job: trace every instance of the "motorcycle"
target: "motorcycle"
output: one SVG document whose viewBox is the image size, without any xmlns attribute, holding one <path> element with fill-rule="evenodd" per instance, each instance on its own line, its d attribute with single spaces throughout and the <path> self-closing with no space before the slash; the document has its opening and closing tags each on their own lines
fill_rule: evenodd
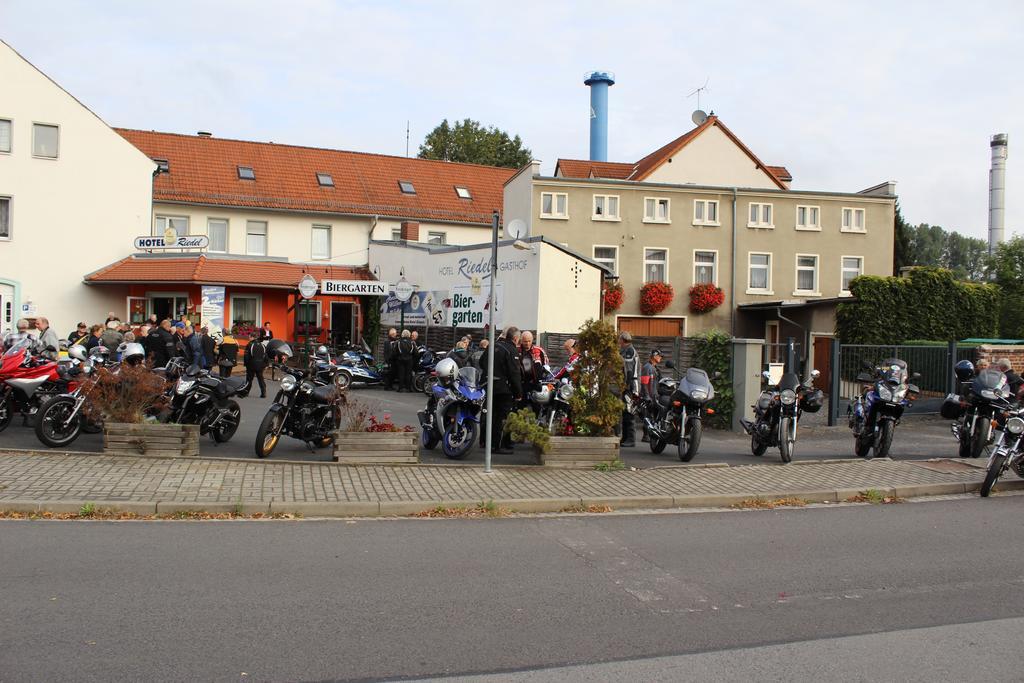
<svg viewBox="0 0 1024 683">
<path fill-rule="evenodd" d="M 855 453 L 857 457 L 870 459 L 873 448 L 875 457 L 887 457 L 890 451 L 895 430 L 905 410 L 918 398 L 920 391 L 916 385 L 908 383 L 907 363 L 903 360 L 892 358 L 883 360 L 877 367 L 865 362 L 862 367 L 864 371 L 858 374 L 856 380 L 864 386 L 862 393 L 854 398 L 848 407 L 848 420 L 855 439 Z M 915 373 L 908 378 L 917 380 L 921 374 Z"/>
<path fill-rule="evenodd" d="M 570 421 L 571 411 L 569 400 L 573 396 L 574 388 L 568 377 L 557 380 L 549 377 L 538 390 L 528 393 L 528 398 L 534 411 L 537 415 L 538 424 L 547 430 L 551 435 L 558 435 L 563 432 L 565 424 Z"/>
<path fill-rule="evenodd" d="M 47 400 L 68 390 L 69 378 L 58 362 L 42 359 L 34 359 L 30 353 L 30 342 L 17 343 L 5 352 L 0 360 L 0 431 L 6 429 L 12 421 L 15 412 L 20 412 L 26 419 L 37 412 Z"/>
<path fill-rule="evenodd" d="M 670 444 L 677 446 L 679 459 L 683 462 L 690 462 L 698 452 L 703 430 L 703 416 L 715 412 L 706 406 L 715 397 L 715 391 L 707 373 L 703 369 L 689 368 L 681 379 L 663 377 L 658 381 L 656 402 L 647 401 L 645 422 L 650 449 L 655 454 L 661 453 Z M 665 362 L 665 368 L 674 370 L 673 362 Z"/>
<path fill-rule="evenodd" d="M 423 392 L 429 394 L 431 390 L 433 370 L 437 363 L 448 355 L 444 352 L 435 352 L 425 347 L 420 350 L 416 367 L 413 374 L 413 387 L 416 392 Z"/>
<path fill-rule="evenodd" d="M 322 345 L 317 348 L 315 353 L 310 360 L 310 375 L 317 382 L 324 384 L 335 384 L 339 383 L 339 367 L 337 363 L 331 356 L 328 347 Z M 284 369 L 280 363 L 273 363 L 274 368 Z M 339 390 L 345 388 L 344 386 L 339 386 Z"/>
<path fill-rule="evenodd" d="M 425 409 L 417 413 L 421 429 L 421 444 L 427 450 L 433 450 L 440 441 L 445 456 L 451 459 L 463 459 L 478 439 L 481 414 L 484 410 L 485 392 L 479 385 L 479 372 L 473 367 L 457 368 L 453 359 L 443 359 L 435 370 L 439 381 L 434 387 Z"/>
<path fill-rule="evenodd" d="M 820 374 L 818 370 L 812 370 L 809 378 L 801 383 L 796 373 L 788 372 L 782 375 L 777 385 L 772 386 L 769 371 L 761 373 L 766 381 L 766 388 L 760 395 L 754 407 L 755 421 L 740 419 L 741 425 L 751 437 L 751 451 L 754 456 L 762 456 L 769 447 L 779 447 L 781 460 L 785 463 L 791 462 L 795 450 L 798 422 L 803 412 L 815 413 L 823 406 L 823 393 L 813 387 L 813 382 Z"/>
<path fill-rule="evenodd" d="M 231 397 L 248 393 L 249 385 L 244 377 L 220 378 L 194 365 L 182 372 L 175 383 L 169 412 L 163 417 L 165 422 L 199 425 L 202 436 L 209 433 L 216 443 L 228 442 L 238 429 L 241 417 L 240 405 Z"/>
<path fill-rule="evenodd" d="M 1019 477 L 1024 478 L 1024 410 L 1018 410 L 1006 419 L 1002 432 L 989 458 L 986 475 L 980 490 L 981 497 L 988 497 L 1000 477 L 1009 469 L 1013 469 Z"/>
<path fill-rule="evenodd" d="M 338 360 L 338 370 L 335 380 L 335 384 L 338 389 L 347 389 L 350 385 L 359 384 L 369 386 L 382 384 L 384 380 L 384 374 L 376 363 L 370 351 L 364 344 L 363 348 L 350 348 L 343 351 Z"/>
<path fill-rule="evenodd" d="M 975 375 L 973 365 L 968 361 L 960 361 L 954 368 L 958 380 L 964 388 L 962 394 L 947 396 L 940 411 L 943 417 L 955 420 L 950 429 L 959 442 L 959 456 L 963 458 L 979 458 L 992 440 L 994 427 L 999 426 L 1012 406 L 1013 394 L 1008 385 L 1006 375 L 998 370 L 991 368 L 985 369 Z"/>
<path fill-rule="evenodd" d="M 340 394 L 331 376 L 324 382 L 317 373 L 310 374 L 278 363 L 277 368 L 283 372 L 278 393 L 263 419 L 256 434 L 255 453 L 258 458 L 266 458 L 273 452 L 282 433 L 305 442 L 310 449 L 330 446 L 334 441 L 334 434 L 341 426 Z M 268 346 L 268 352 L 287 357 L 291 357 L 291 348 L 286 344 L 273 339 Z"/>
<path fill-rule="evenodd" d="M 67 376 L 77 382 L 76 386 L 69 385 L 69 392 L 54 397 L 46 402 L 39 410 L 36 416 L 34 429 L 38 439 L 45 445 L 51 448 L 64 448 L 74 442 L 82 432 L 89 433 L 98 433 L 101 429 L 101 425 L 93 422 L 81 411 L 90 392 L 95 385 L 91 382 L 77 381 L 81 379 L 88 379 L 98 367 L 105 365 L 108 359 L 101 346 L 97 347 L 87 356 L 82 346 L 73 346 L 68 351 L 69 358 L 78 362 L 67 370 Z"/>
</svg>

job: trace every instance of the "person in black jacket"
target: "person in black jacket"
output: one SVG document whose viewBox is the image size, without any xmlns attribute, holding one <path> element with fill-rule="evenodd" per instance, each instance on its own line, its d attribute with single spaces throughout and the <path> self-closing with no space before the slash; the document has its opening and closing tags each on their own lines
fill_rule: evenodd
<svg viewBox="0 0 1024 683">
<path fill-rule="evenodd" d="M 147 353 L 151 357 L 154 367 L 165 367 L 169 361 L 175 354 L 176 339 L 171 332 L 171 324 L 169 319 L 164 319 L 158 326 L 153 328 L 147 336 L 145 341 Z"/>
<path fill-rule="evenodd" d="M 491 441 L 494 453 L 507 455 L 513 453 L 511 441 L 504 433 L 504 423 L 516 402 L 523 397 L 522 375 L 519 357 L 520 330 L 511 325 L 506 330 L 503 336 L 496 341 L 494 349 L 493 400 L 493 419 L 489 414 L 484 429 L 491 428 Z M 488 362 L 487 355 L 489 349 L 481 357 L 480 362 L 485 376 Z"/>
<path fill-rule="evenodd" d="M 216 344 L 214 339 L 209 334 L 208 328 L 204 326 L 200 330 L 200 343 L 205 363 L 204 367 L 211 370 L 216 366 Z"/>
<path fill-rule="evenodd" d="M 399 385 L 398 392 L 408 391 L 413 392 L 412 381 L 413 358 L 415 354 L 416 348 L 411 339 L 411 333 L 407 330 L 403 330 L 401 334 L 401 338 L 396 344 L 396 359 L 398 367 L 398 377 Z"/>
<path fill-rule="evenodd" d="M 246 378 L 251 388 L 254 377 L 257 380 L 260 387 L 260 398 L 266 398 L 266 384 L 263 375 L 267 362 L 266 350 L 264 346 L 260 341 L 260 332 L 257 331 L 252 334 L 248 345 L 245 350 L 244 362 L 246 370 Z"/>
<path fill-rule="evenodd" d="M 399 366 L 397 349 L 398 339 L 398 334 L 396 328 L 391 328 L 383 345 L 383 356 L 388 365 L 385 379 L 386 381 L 386 389 L 391 390 L 395 389 L 395 384 L 398 379 Z"/>
<path fill-rule="evenodd" d="M 639 385 L 640 369 L 639 354 L 633 346 L 631 334 L 625 331 L 619 335 L 620 354 L 624 362 L 625 385 L 622 398 L 624 402 L 637 400 L 639 392 Z M 635 447 L 635 439 L 634 418 L 633 414 L 629 409 L 628 403 L 624 403 L 620 447 Z"/>
</svg>

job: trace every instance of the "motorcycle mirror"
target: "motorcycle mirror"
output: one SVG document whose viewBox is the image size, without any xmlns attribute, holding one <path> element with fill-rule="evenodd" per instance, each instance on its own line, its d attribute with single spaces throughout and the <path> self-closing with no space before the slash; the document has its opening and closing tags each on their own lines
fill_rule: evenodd
<svg viewBox="0 0 1024 683">
<path fill-rule="evenodd" d="M 723 374 L 719 371 L 714 371 L 712 375 L 712 378 L 718 380 L 722 375 Z"/>
<path fill-rule="evenodd" d="M 866 360 L 862 360 L 861 365 L 862 369 L 869 370 L 873 370 L 874 366 Z"/>
<path fill-rule="evenodd" d="M 916 380 L 921 378 L 921 374 L 919 372 L 915 372 L 911 374 L 910 379 L 915 380 Z"/>
<path fill-rule="evenodd" d="M 670 369 L 674 369 L 675 367 L 674 363 L 671 361 L 666 361 L 664 365 L 665 368 Z"/>
<path fill-rule="evenodd" d="M 761 375 L 764 379 L 769 380 L 770 378 L 770 372 L 766 370 L 761 373 Z"/>
<path fill-rule="evenodd" d="M 811 373 L 811 377 L 814 378 L 818 378 L 821 374 L 819 370 L 815 369 L 812 369 Z"/>
</svg>

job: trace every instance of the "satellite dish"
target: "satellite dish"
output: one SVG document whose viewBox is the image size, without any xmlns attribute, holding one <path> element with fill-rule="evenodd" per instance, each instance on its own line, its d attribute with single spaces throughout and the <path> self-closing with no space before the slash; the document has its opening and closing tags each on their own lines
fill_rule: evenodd
<svg viewBox="0 0 1024 683">
<path fill-rule="evenodd" d="M 506 236 L 514 240 L 519 240 L 528 236 L 528 229 L 526 223 L 520 219 L 514 219 L 505 226 L 505 232 Z"/>
<path fill-rule="evenodd" d="M 691 119 L 695 125 L 702 125 L 708 118 L 708 116 L 703 110 L 697 109 L 692 113 Z"/>
</svg>

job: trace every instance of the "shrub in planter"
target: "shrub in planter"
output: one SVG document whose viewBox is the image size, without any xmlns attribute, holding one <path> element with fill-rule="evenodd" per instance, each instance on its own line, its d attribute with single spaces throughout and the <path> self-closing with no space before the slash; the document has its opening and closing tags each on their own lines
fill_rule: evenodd
<svg viewBox="0 0 1024 683">
<path fill-rule="evenodd" d="M 166 401 L 165 395 L 166 381 L 163 377 L 154 373 L 144 365 L 134 365 L 122 364 L 116 373 L 107 368 L 99 367 L 89 380 L 93 385 L 85 390 L 86 397 L 82 408 L 87 417 L 94 422 L 140 424 L 146 421 L 147 416 L 153 416 L 165 407 Z"/>
<path fill-rule="evenodd" d="M 725 298 L 723 290 L 711 283 L 702 283 L 694 286 L 689 290 L 690 300 L 690 308 L 691 312 L 699 314 L 708 312 L 718 307 L 724 302 Z"/>
<path fill-rule="evenodd" d="M 611 437 L 620 421 L 623 407 L 618 394 L 624 382 L 624 365 L 618 349 L 615 329 L 609 323 L 598 320 L 588 320 L 582 327 L 576 341 L 580 356 L 573 373 L 573 382 L 576 389 L 569 401 L 572 414 L 572 434 L 578 436 L 592 436 Z"/>
<path fill-rule="evenodd" d="M 504 425 L 504 431 L 508 433 L 513 441 L 529 443 L 536 447 L 541 454 L 549 451 L 551 436 L 547 430 L 538 423 L 536 414 L 529 408 L 524 408 L 509 414 Z"/>
<path fill-rule="evenodd" d="M 379 419 L 369 407 L 343 394 L 341 427 L 335 441 L 334 458 L 338 463 L 357 464 L 405 464 L 419 462 L 419 436 L 412 426 L 395 425 L 387 412 Z"/>
<path fill-rule="evenodd" d="M 621 283 L 616 282 L 609 284 L 605 284 L 602 295 L 604 300 L 604 308 L 606 313 L 614 312 L 620 308 L 624 301 L 624 289 Z"/>
<path fill-rule="evenodd" d="M 640 306 L 641 312 L 645 315 L 654 315 L 661 312 L 671 304 L 674 298 L 674 289 L 670 284 L 663 282 L 648 282 L 641 288 L 640 301 Z"/>
</svg>

